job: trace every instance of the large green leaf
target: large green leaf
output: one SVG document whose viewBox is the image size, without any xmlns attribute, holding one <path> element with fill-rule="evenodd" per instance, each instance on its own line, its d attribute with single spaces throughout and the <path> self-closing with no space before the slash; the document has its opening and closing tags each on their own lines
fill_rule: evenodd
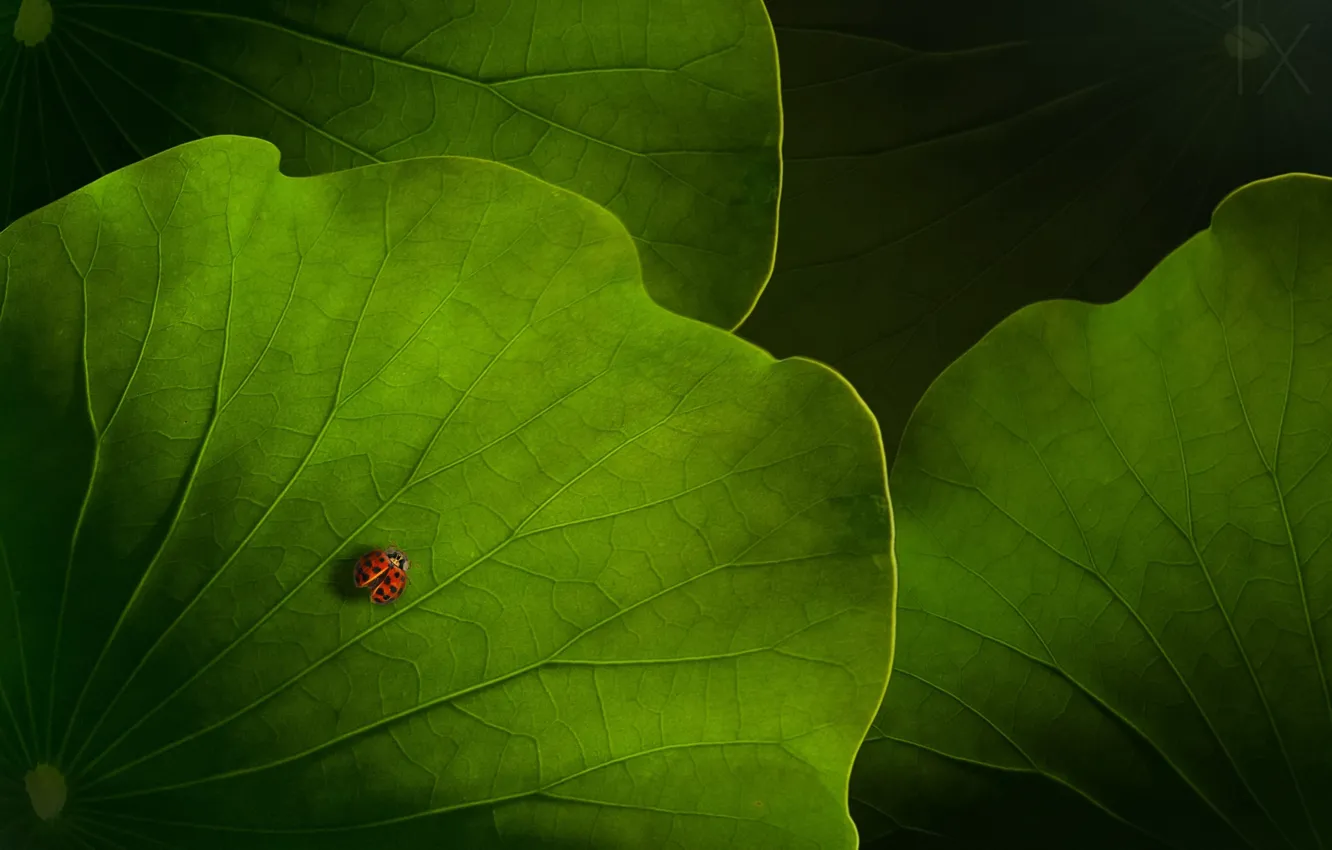
<svg viewBox="0 0 1332 850">
<path fill-rule="evenodd" d="M 1332 6 L 1321 0 L 1229 0 L 1112 0 L 768 0 L 780 47 L 786 131 L 781 233 L 775 276 L 740 333 L 778 355 L 804 354 L 831 364 L 852 381 L 880 420 L 890 460 L 911 410 L 934 378 L 1000 320 L 1026 304 L 1055 296 L 1107 302 L 1123 295 L 1170 251 L 1206 225 L 1209 213 L 1227 192 L 1251 180 L 1291 171 L 1332 173 L 1332 111 L 1321 105 L 1332 92 Z M 1243 61 L 1232 33 L 1242 13 L 1249 38 Z M 1308 24 L 1286 67 L 1278 60 Z"/>
<path fill-rule="evenodd" d="M 901 567 L 900 650 L 887 698 L 858 762 L 853 787 L 869 847 L 929 846 L 1032 847 L 1319 848 L 1332 840 L 1332 547 L 1332 300 L 1332 179 L 1291 175 L 1247 186 L 1218 206 L 1211 227 L 1174 252 L 1133 293 L 1109 306 L 1056 301 L 1028 307 L 1001 324 L 941 376 L 912 417 L 892 472 Z"/>
<path fill-rule="evenodd" d="M 518 847 L 852 848 L 845 792 L 851 761 L 882 694 L 891 644 L 892 565 L 883 462 L 872 419 L 845 382 L 812 361 L 777 361 L 723 331 L 664 311 L 644 294 L 631 238 L 608 212 L 516 170 L 475 160 L 427 158 L 295 180 L 278 174 L 278 151 L 263 141 L 231 137 L 191 143 L 115 173 L 0 233 L 0 642 L 0 750 L 7 804 L 46 845 L 212 848 Z M 411 584 L 397 604 L 379 608 L 350 586 L 353 557 L 392 539 L 415 558 Z M 50 828 L 40 828 L 16 780 L 40 761 L 69 777 L 69 804 Z"/>
<path fill-rule="evenodd" d="M 286 174 L 314 174 L 386 160 L 445 154 L 500 160 L 592 199 L 616 213 L 636 239 L 650 293 L 672 310 L 728 328 L 740 323 L 767 278 L 773 258 L 778 188 L 780 119 L 775 48 L 762 0 L 466 0 L 146 0 L 23 0 L 0 0 L 0 215 L 1 226 L 107 172 L 201 135 L 234 133 L 262 137 L 280 146 Z"/>
</svg>

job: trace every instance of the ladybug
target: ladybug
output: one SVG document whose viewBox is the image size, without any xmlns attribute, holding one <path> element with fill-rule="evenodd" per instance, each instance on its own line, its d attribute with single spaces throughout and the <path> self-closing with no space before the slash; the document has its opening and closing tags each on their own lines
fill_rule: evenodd
<svg viewBox="0 0 1332 850">
<path fill-rule="evenodd" d="M 373 550 L 361 556 L 357 562 L 354 575 L 355 585 L 359 588 L 374 585 L 371 594 L 371 600 L 377 604 L 388 604 L 399 598 L 407 583 L 407 570 L 411 567 L 407 555 L 391 543 L 387 548 Z"/>
</svg>

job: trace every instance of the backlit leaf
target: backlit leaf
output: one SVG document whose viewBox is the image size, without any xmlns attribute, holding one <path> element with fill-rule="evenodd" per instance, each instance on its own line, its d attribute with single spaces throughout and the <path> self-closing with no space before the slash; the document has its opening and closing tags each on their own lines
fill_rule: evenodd
<svg viewBox="0 0 1332 850">
<path fill-rule="evenodd" d="M 872 419 L 846 383 L 812 361 L 779 362 L 723 331 L 664 311 L 644 293 L 631 237 L 605 209 L 511 168 L 472 159 L 426 158 L 295 180 L 278 174 L 278 150 L 256 139 L 219 137 L 187 144 L 110 175 L 0 232 L 0 674 L 0 807 L 38 847 L 323 848 L 853 848 L 845 791 L 851 761 L 883 690 L 891 644 L 892 567 L 883 462 Z M 350 584 L 355 557 L 392 540 L 412 555 L 411 581 L 398 603 L 380 608 Z M 51 823 L 39 822 L 23 793 L 23 776 L 45 762 L 68 778 L 69 802 Z"/>
<path fill-rule="evenodd" d="M 858 761 L 852 789 L 867 848 L 931 847 L 1130 848 L 1320 848 L 1332 839 L 1332 546 L 1332 179 L 1291 176 L 1249 185 L 1218 206 L 1211 227 L 1174 252 L 1127 297 L 1106 307 L 1059 301 L 1030 306 L 1002 323 L 942 375 L 913 414 L 892 473 L 901 568 L 900 649 L 885 703 Z"/>
<path fill-rule="evenodd" d="M 772 266 L 779 179 L 780 113 L 774 40 L 761 0 L 296 0 L 279 3 L 257 0 L 0 0 L 0 226 L 108 172 L 198 136 L 233 133 L 266 138 L 281 148 L 285 174 L 315 174 L 381 161 L 432 155 L 462 155 L 504 162 L 583 195 L 615 212 L 636 239 L 649 292 L 672 310 L 730 328 L 748 312 Z M 50 11 L 49 33 L 42 34 L 43 7 Z"/>
</svg>

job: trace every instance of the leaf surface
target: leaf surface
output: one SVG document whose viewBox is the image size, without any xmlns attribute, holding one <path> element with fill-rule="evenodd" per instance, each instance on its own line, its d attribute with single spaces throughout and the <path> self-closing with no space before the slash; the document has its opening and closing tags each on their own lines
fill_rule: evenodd
<svg viewBox="0 0 1332 850">
<path fill-rule="evenodd" d="M 901 569 L 900 648 L 884 705 L 858 760 L 852 789 L 866 847 L 1198 848 L 1319 848 L 1332 841 L 1332 697 L 1332 465 L 1332 301 L 1332 179 L 1290 175 L 1246 186 L 1219 205 L 1210 227 L 1173 253 L 1127 297 L 1106 307 L 1059 301 L 1029 306 L 998 326 L 940 377 L 913 414 L 892 472 Z"/>
<path fill-rule="evenodd" d="M 29 48 L 8 35 L 21 16 L 19 0 L 0 0 L 0 158 L 0 226 L 130 162 L 203 135 L 238 134 L 266 138 L 282 149 L 285 174 L 315 174 L 377 162 L 432 155 L 462 155 L 504 162 L 589 198 L 615 212 L 636 239 L 650 293 L 673 310 L 731 329 L 749 311 L 772 267 L 779 181 L 780 112 L 774 39 L 761 0 L 581 0 L 328 0 L 275 3 L 258 0 L 53 0 L 49 34 Z M 47 0 L 25 0 L 29 23 Z"/>
<path fill-rule="evenodd" d="M 881 696 L 890 654 L 893 571 L 883 463 L 872 419 L 844 381 L 812 361 L 777 361 L 723 331 L 664 311 L 643 292 L 633 241 L 609 212 L 517 170 L 472 159 L 426 158 L 301 179 L 279 175 L 277 149 L 255 138 L 219 137 L 190 143 L 119 171 L 9 227 L 0 239 L 0 641 L 18 650 L 0 656 L 0 805 L 21 812 L 20 779 L 34 763 L 52 763 L 69 778 L 69 806 L 51 826 L 38 825 L 29 806 L 20 825 L 39 847 L 339 848 L 390 847 L 854 847 L 844 792 L 852 758 Z M 351 583 L 355 558 L 392 541 L 411 555 L 410 582 L 398 603 L 377 607 Z"/>
</svg>

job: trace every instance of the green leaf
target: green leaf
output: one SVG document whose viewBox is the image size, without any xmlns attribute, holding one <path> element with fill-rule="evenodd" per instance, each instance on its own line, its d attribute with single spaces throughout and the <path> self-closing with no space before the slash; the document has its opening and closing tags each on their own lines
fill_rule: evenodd
<svg viewBox="0 0 1332 850">
<path fill-rule="evenodd" d="M 1221 203 L 1210 227 L 1173 253 L 1130 295 L 1108 307 L 1055 301 L 1028 307 L 1002 323 L 940 377 L 911 418 L 892 472 L 901 569 L 900 646 L 886 700 L 858 762 L 852 789 L 867 847 L 899 847 L 904 832 L 920 834 L 920 847 L 1317 848 L 1332 840 L 1332 700 L 1328 695 L 1332 666 L 1332 400 L 1332 179 L 1299 175 L 1251 184 Z"/>
<path fill-rule="evenodd" d="M 786 119 L 781 234 L 774 277 L 739 333 L 779 356 L 801 354 L 829 363 L 853 383 L 879 419 L 890 462 L 910 412 L 936 376 L 1004 317 L 1030 303 L 1060 296 L 1105 303 L 1123 295 L 1168 253 L 1200 229 L 1224 194 L 1251 180 L 1294 171 L 1332 174 L 1332 111 L 1319 105 L 1332 93 L 1332 46 L 1322 4 L 1208 0 L 898 0 L 767 0 L 778 36 Z M 1241 9 L 1250 28 L 1272 32 L 1268 52 L 1238 62 L 1226 44 Z M 1276 47 L 1287 50 L 1301 37 L 1283 68 Z"/>
<path fill-rule="evenodd" d="M 762 0 L 585 0 L 576 3 L 547 0 L 329 0 L 275 3 L 264 0 L 23 0 L 0 0 L 0 226 L 115 169 L 202 135 L 237 134 L 267 138 L 283 151 L 283 172 L 297 176 L 428 155 L 462 155 L 504 162 L 589 198 L 614 212 L 635 236 L 649 292 L 669 309 L 730 329 L 748 312 L 772 269 L 779 182 L 780 113 L 775 46 Z M 50 10 L 49 33 L 30 48 L 19 43 L 41 33 L 41 7 Z"/>
<path fill-rule="evenodd" d="M 0 642 L 16 651 L 0 653 L 0 793 L 43 847 L 325 848 L 524 847 L 853 848 L 845 792 L 851 761 L 882 694 L 890 650 L 893 577 L 883 461 L 872 418 L 845 383 L 813 361 L 777 361 L 723 331 L 661 310 L 644 293 L 631 237 L 606 210 L 516 170 L 473 159 L 427 158 L 299 179 L 278 174 L 278 150 L 259 140 L 228 137 L 193 142 L 115 173 L 0 233 Z M 414 559 L 405 596 L 382 608 L 350 584 L 355 557 L 393 541 Z M 68 780 L 68 803 L 48 825 L 13 799 L 36 763 L 50 763 Z"/>
</svg>

